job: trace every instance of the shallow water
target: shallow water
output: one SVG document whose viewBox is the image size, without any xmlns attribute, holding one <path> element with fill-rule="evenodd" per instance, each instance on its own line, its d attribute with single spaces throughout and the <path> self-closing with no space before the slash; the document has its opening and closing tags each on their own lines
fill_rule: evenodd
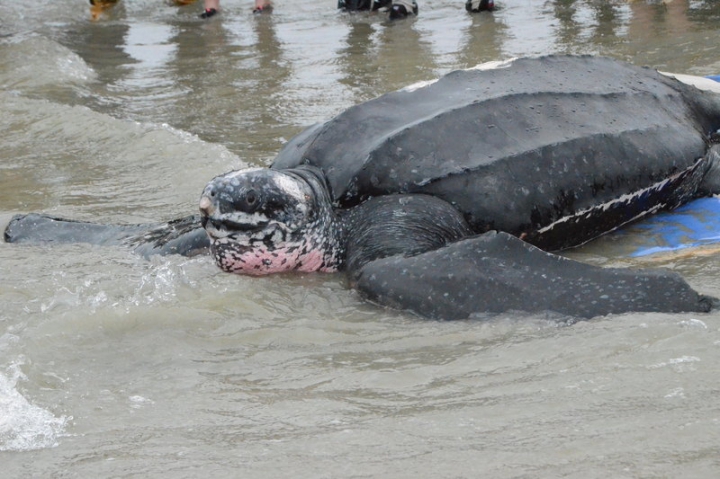
<svg viewBox="0 0 720 479">
<path fill-rule="evenodd" d="M 694 315 L 629 314 L 565 326 L 537 317 L 509 313 L 488 321 L 433 322 L 363 304 L 338 275 L 304 275 L 248 279 L 221 273 L 208 258 L 157 258 L 147 262 L 124 250 L 85 246 L 29 247 L 0 243 L 0 456 L 4 477 L 584 477 L 716 477 L 720 471 L 720 409 L 719 404 L 720 314 Z M 85 4 L 69 0 L 0 1 L 0 227 L 15 213 L 33 211 L 104 222 L 134 222 L 168 219 L 194 211 L 200 191 L 209 178 L 233 168 L 268 164 L 282 144 L 304 127 L 389 90 L 485 61 L 556 52 L 603 54 L 664 70 L 702 75 L 720 72 L 720 5 L 716 2 L 501 1 L 495 14 L 467 15 L 460 0 L 421 3 L 419 18 L 391 24 L 376 16 L 340 14 L 331 3 L 276 1 L 273 15 L 252 16 L 250 2 L 223 0 L 223 14 L 206 22 L 198 20 L 199 5 L 179 8 L 158 0 L 128 0 L 93 23 Z M 630 266 L 648 263 L 677 270 L 702 292 L 720 296 L 720 257 L 712 252 L 639 261 L 618 255 L 624 246 L 610 236 L 570 255 L 596 264 Z"/>
</svg>

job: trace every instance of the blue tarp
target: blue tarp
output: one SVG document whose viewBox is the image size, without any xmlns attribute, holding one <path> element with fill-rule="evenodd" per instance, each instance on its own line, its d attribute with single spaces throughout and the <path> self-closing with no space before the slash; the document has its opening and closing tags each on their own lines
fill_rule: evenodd
<svg viewBox="0 0 720 479">
<path fill-rule="evenodd" d="M 648 244 L 638 248 L 630 255 L 634 257 L 701 246 L 720 242 L 720 198 L 712 197 L 695 200 L 673 211 L 660 213 L 632 226 L 626 233 L 635 235 L 640 234 L 648 238 Z M 620 234 L 624 234 L 621 230 Z"/>
</svg>

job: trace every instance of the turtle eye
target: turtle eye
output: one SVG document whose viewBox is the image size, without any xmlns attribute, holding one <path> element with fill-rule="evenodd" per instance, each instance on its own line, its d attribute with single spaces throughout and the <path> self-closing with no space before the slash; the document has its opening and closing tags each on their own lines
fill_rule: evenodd
<svg viewBox="0 0 720 479">
<path fill-rule="evenodd" d="M 252 190 L 247 193 L 245 199 L 247 203 L 247 204 L 251 206 L 255 204 L 257 200 L 257 194 Z"/>
<path fill-rule="evenodd" d="M 250 189 L 243 194 L 238 195 L 232 203 L 233 210 L 249 213 L 253 213 L 257 210 L 261 203 L 259 193 L 253 189 Z"/>
</svg>

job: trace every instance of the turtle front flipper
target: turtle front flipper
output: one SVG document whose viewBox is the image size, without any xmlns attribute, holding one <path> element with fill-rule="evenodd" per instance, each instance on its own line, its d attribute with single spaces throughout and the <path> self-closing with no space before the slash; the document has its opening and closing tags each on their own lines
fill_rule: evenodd
<svg viewBox="0 0 720 479">
<path fill-rule="evenodd" d="M 143 256 L 175 254 L 191 256 L 205 252 L 209 246 L 209 241 L 197 215 L 190 216 L 165 223 L 160 223 L 129 225 L 105 225 L 59 218 L 40 214 L 14 215 L 4 233 L 4 240 L 9 243 L 40 244 L 60 244 L 83 243 L 106 246 L 123 246 L 130 247 Z"/>
<path fill-rule="evenodd" d="M 717 300 L 700 294 L 694 290 L 676 273 L 660 270 L 639 270 L 595 267 L 545 252 L 506 233 L 490 232 L 459 241 L 439 249 L 411 257 L 393 256 L 369 262 L 355 276 L 355 287 L 370 301 L 435 319 L 462 319 L 511 311 L 534 313 L 551 312 L 576 319 L 587 319 L 602 315 L 632 312 L 707 312 L 717 304 Z"/>
</svg>

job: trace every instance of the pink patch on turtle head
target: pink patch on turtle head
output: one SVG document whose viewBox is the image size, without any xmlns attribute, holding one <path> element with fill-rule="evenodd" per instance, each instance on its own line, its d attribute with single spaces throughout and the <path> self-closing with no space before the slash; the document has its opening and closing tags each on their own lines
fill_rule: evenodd
<svg viewBox="0 0 720 479">
<path fill-rule="evenodd" d="M 317 249 L 312 249 L 308 251 L 301 247 L 282 247 L 268 250 L 264 245 L 246 249 L 241 252 L 235 249 L 222 247 L 223 242 L 217 242 L 214 246 L 214 256 L 219 267 L 227 272 L 257 276 L 291 271 L 312 272 L 337 272 L 337 266 L 332 262 L 326 262 L 324 251 Z"/>
</svg>

